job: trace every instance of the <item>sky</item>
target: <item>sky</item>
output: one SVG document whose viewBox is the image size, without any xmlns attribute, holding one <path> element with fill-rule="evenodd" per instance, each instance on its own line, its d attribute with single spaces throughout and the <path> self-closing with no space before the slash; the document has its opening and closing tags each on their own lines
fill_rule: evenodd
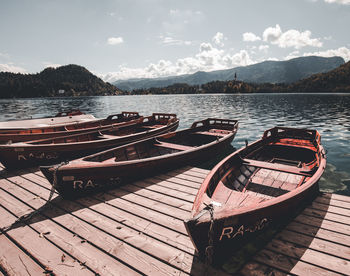
<svg viewBox="0 0 350 276">
<path fill-rule="evenodd" d="M 161 77 L 193 73 L 199 71 L 211 71 L 249 65 L 267 60 L 285 60 L 297 57 L 311 55 L 328 56 L 342 56 L 346 61 L 350 61 L 350 0 L 168 0 L 0 0 L 0 71 L 27 73 L 37 73 L 48 67 L 56 67 L 69 64 L 75 64 L 83 66 L 106 81 L 112 82 L 120 79 Z"/>
</svg>

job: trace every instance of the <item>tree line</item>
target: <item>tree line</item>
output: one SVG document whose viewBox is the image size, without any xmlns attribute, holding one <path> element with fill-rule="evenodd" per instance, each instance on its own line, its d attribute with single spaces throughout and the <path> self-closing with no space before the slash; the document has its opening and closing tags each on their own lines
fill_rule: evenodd
<svg viewBox="0 0 350 276">
<path fill-rule="evenodd" d="M 188 94 L 211 93 L 232 93 L 293 92 L 350 92 L 350 62 L 348 62 L 329 72 L 312 75 L 311 77 L 290 84 L 282 83 L 278 84 L 266 83 L 248 83 L 237 80 L 221 81 L 214 81 L 199 85 L 189 85 L 185 83 L 180 83 L 161 88 L 137 89 L 130 92 L 121 90 L 111 84 L 104 81 L 91 73 L 83 67 L 76 65 L 69 65 L 56 68 L 47 68 L 41 72 L 36 74 L 21 74 L 17 73 L 0 72 L 0 98 L 15 98 L 42 97 L 65 96 L 91 96 L 114 95 L 127 95 L 168 94 Z"/>
<path fill-rule="evenodd" d="M 132 95 L 139 94 L 143 95 L 152 94 L 188 94 L 211 93 L 263 93 L 298 92 L 350 92 L 350 62 L 348 62 L 331 71 L 326 73 L 321 73 L 313 75 L 308 78 L 290 84 L 286 83 L 279 83 L 275 84 L 271 83 L 248 83 L 236 80 L 222 81 L 214 81 L 201 85 L 190 85 L 183 83 L 174 84 L 163 88 L 136 89 L 129 92 L 127 91 L 119 91 L 118 94 L 125 95 Z"/>
<path fill-rule="evenodd" d="M 36 74 L 24 74 L 4 72 L 0 72 L 0 98 L 17 98 L 40 97 L 65 96 L 80 96 L 103 95 L 114 95 L 116 92 L 116 87 L 110 84 L 105 82 L 91 73 L 83 67 L 76 65 L 68 65 L 56 68 L 47 68 L 41 72 Z"/>
</svg>

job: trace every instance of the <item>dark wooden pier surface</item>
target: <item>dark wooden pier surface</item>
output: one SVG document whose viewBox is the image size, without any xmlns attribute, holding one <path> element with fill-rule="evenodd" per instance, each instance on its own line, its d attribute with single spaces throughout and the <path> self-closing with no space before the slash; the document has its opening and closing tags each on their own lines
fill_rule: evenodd
<svg viewBox="0 0 350 276">
<path fill-rule="evenodd" d="M 23 223 L 16 225 L 5 233 L 0 233 L 0 275 L 102 275 L 225 275 L 231 272 L 209 268 L 198 260 L 182 221 L 189 216 L 193 200 L 201 183 L 208 171 L 192 167 L 186 167 L 127 185 L 117 189 L 72 201 L 64 200 L 56 194 L 51 201 L 47 203 L 51 187 L 39 170 L 24 170 L 10 173 L 0 168 L 0 228 L 10 225 L 23 215 L 36 212 Z M 308 275 L 350 275 L 350 197 L 333 194 L 324 194 L 318 198 L 280 232 L 275 235 L 270 241 L 241 267 L 238 274 L 245 275 L 283 275 L 287 274 Z"/>
</svg>

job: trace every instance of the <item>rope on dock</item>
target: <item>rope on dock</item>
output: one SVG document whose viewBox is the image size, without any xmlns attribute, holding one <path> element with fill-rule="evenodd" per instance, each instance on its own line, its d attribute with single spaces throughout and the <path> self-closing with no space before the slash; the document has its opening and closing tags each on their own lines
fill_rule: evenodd
<svg viewBox="0 0 350 276">
<path fill-rule="evenodd" d="M 44 205 L 28 214 L 25 214 L 16 219 L 13 223 L 7 226 L 0 228 L 0 232 L 4 234 L 15 227 L 16 226 L 22 223 L 24 223 L 28 221 L 35 215 L 39 213 L 44 209 L 45 209 L 50 202 L 55 192 L 55 189 L 57 185 L 57 170 L 62 166 L 66 164 L 68 162 L 63 162 L 54 167 L 54 171 L 53 176 L 54 176 L 52 185 L 49 196 Z"/>
</svg>

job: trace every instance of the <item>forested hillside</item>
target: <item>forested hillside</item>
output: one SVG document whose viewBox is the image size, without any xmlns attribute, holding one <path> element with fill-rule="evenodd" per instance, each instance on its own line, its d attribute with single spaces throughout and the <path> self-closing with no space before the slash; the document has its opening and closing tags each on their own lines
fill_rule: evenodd
<svg viewBox="0 0 350 276">
<path fill-rule="evenodd" d="M 0 98 L 10 98 L 37 97 L 60 96 L 102 95 L 109 94 L 110 95 L 116 93 L 116 87 L 100 79 L 83 67 L 76 65 L 68 65 L 55 68 L 47 68 L 41 72 L 36 74 L 19 74 L 4 72 L 0 72 Z"/>
</svg>

